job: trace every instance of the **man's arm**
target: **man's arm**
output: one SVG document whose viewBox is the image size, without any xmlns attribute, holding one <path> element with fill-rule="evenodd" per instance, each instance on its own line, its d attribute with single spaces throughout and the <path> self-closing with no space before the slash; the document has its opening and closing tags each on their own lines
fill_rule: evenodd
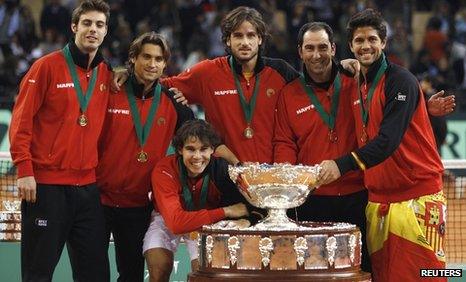
<svg viewBox="0 0 466 282">
<path fill-rule="evenodd" d="M 191 232 L 198 229 L 204 225 L 214 223 L 227 217 L 223 208 L 212 209 L 212 210 L 203 209 L 196 211 L 185 211 L 180 200 L 179 187 L 180 187 L 179 180 L 174 178 L 170 173 L 161 168 L 156 167 L 152 175 L 152 182 L 154 197 L 157 207 L 170 231 L 176 234 L 181 234 Z"/>
<path fill-rule="evenodd" d="M 21 198 L 27 201 L 35 202 L 36 198 L 36 183 L 34 177 L 31 152 L 30 152 L 33 128 L 33 121 L 34 117 L 40 108 L 45 98 L 48 83 L 50 80 L 50 74 L 48 69 L 43 60 L 38 60 L 30 69 L 23 79 L 20 85 L 19 92 L 12 115 L 9 134 L 10 144 L 10 150 L 13 162 L 17 166 L 18 182 L 18 187 Z"/>
<path fill-rule="evenodd" d="M 218 157 L 225 159 L 229 164 L 234 165 L 236 165 L 241 162 L 240 161 L 237 157 L 225 144 L 220 144 L 215 150 L 215 156 Z"/>
<path fill-rule="evenodd" d="M 398 148 L 416 110 L 420 106 L 425 107 L 419 103 L 419 98 L 422 94 L 417 81 L 413 75 L 406 71 L 397 73 L 387 78 L 385 90 L 385 98 L 386 102 L 383 111 L 383 118 L 377 136 L 371 140 L 364 146 L 352 152 L 333 161 L 327 161 L 322 162 L 323 167 L 319 179 L 319 183 L 324 184 L 334 181 L 340 176 L 351 170 L 364 170 L 379 164 L 392 155 L 394 151 Z"/>
<path fill-rule="evenodd" d="M 204 80 L 214 79 L 211 77 L 209 77 L 209 67 L 212 68 L 212 66 L 209 66 L 209 61 L 203 61 L 198 63 L 192 67 L 187 69 L 178 75 L 161 79 L 161 83 L 167 87 L 171 88 L 175 88 L 182 92 L 184 97 L 187 99 L 190 104 L 203 104 L 203 96 L 209 93 L 204 93 L 203 84 Z"/>
</svg>

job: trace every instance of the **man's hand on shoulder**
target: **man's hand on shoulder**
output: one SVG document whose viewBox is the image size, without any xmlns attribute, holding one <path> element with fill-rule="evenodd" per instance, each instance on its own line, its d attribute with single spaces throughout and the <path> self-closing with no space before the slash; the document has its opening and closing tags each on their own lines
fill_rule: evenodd
<svg viewBox="0 0 466 282">
<path fill-rule="evenodd" d="M 124 68 L 120 68 L 122 69 L 115 69 L 113 72 L 113 79 L 112 79 L 110 87 L 112 92 L 117 92 L 121 90 L 121 86 L 126 82 L 129 76 L 128 70 Z"/>
<path fill-rule="evenodd" d="M 173 87 L 168 90 L 172 91 L 175 95 L 172 97 L 174 97 L 177 103 L 181 103 L 183 105 L 188 105 L 188 101 L 181 91 L 177 88 Z"/>
</svg>

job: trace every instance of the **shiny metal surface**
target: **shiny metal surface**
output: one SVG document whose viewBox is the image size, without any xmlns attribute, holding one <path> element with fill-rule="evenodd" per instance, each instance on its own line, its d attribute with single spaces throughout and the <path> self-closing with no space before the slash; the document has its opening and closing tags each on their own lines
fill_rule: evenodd
<svg viewBox="0 0 466 282">
<path fill-rule="evenodd" d="M 254 163 L 246 163 L 241 166 L 229 166 L 229 172 L 230 178 L 237 184 L 242 195 L 253 205 L 259 208 L 263 208 L 268 210 L 268 216 L 256 225 L 250 228 L 258 230 L 296 230 L 300 228 L 297 224 L 291 221 L 286 215 L 286 209 L 297 207 L 304 203 L 308 195 L 315 187 L 318 174 L 321 168 L 317 165 L 313 166 L 294 165 L 286 164 L 274 164 L 274 165 Z"/>
</svg>

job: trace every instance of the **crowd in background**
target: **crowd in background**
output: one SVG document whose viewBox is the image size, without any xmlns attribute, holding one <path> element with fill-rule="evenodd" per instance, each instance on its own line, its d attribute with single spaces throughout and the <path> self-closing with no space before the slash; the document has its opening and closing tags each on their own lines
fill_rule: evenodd
<svg viewBox="0 0 466 282">
<path fill-rule="evenodd" d="M 354 0 L 339 1 L 325 0 L 295 0 L 291 1 L 271 0 L 246 1 L 240 0 L 108 0 L 111 10 L 108 35 L 101 49 L 111 65 L 115 67 L 124 65 L 127 59 L 127 52 L 131 41 L 138 35 L 148 31 L 155 30 L 166 37 L 172 50 L 171 62 L 165 74 L 174 75 L 201 60 L 223 55 L 225 51 L 221 40 L 220 19 L 230 10 L 241 5 L 252 6 L 261 12 L 267 22 L 271 36 L 267 43 L 266 56 L 281 57 L 297 68 L 301 70 L 296 46 L 298 29 L 305 23 L 311 21 L 325 21 L 334 29 L 337 48 L 337 58 L 347 58 L 352 55 L 346 43 L 346 23 L 351 15 L 370 6 L 381 11 L 389 24 L 387 54 L 391 60 L 410 69 L 419 79 L 424 90 L 428 94 L 435 93 L 437 89 L 445 89 L 449 93 L 456 94 L 460 111 L 466 111 L 466 81 L 466 5 L 464 0 L 453 1 L 416 0 L 412 1 Z M 0 0 L 0 108 L 11 108 L 13 104 L 19 82 L 34 60 L 64 46 L 72 34 L 69 25 L 72 9 L 80 0 L 44 0 L 39 22 L 34 21 L 30 6 L 23 0 Z M 429 17 L 423 30 L 424 36 L 419 50 L 415 51 L 413 44 L 414 32 L 421 27 L 413 23 L 413 14 L 429 12 Z"/>
</svg>

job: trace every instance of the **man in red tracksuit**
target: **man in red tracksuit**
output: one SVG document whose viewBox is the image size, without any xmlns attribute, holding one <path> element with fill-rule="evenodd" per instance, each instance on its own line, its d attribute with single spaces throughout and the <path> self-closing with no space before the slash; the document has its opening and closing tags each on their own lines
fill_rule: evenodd
<svg viewBox="0 0 466 282">
<path fill-rule="evenodd" d="M 107 32 L 107 25 L 109 18 L 109 5 L 99 0 L 88 0 L 83 2 L 73 11 L 71 28 L 76 37 L 62 49 L 45 56 L 36 61 L 21 82 L 18 99 L 14 107 L 10 130 L 11 154 L 18 173 L 18 187 L 22 200 L 22 220 L 21 261 L 23 281 L 50 281 L 66 241 L 74 278 L 78 281 L 109 281 L 109 270 L 106 261 L 106 249 L 101 244 L 104 234 L 104 222 L 95 175 L 98 157 L 97 150 L 97 141 L 102 129 L 108 98 L 108 84 L 112 75 L 98 50 Z"/>
<path fill-rule="evenodd" d="M 289 64 L 282 60 L 263 57 L 260 49 L 264 45 L 267 35 L 266 26 L 260 14 L 255 9 L 246 7 L 238 7 L 227 14 L 221 23 L 222 33 L 222 39 L 230 55 L 200 62 L 177 76 L 166 79 L 163 83 L 180 90 L 190 103 L 200 104 L 205 111 L 206 118 L 218 131 L 224 143 L 236 156 L 241 161 L 251 161 L 265 163 L 271 163 L 273 158 L 273 151 L 272 144 L 274 111 L 280 90 L 287 83 L 297 77 L 297 73 Z"/>
<path fill-rule="evenodd" d="M 341 73 L 339 64 L 334 61 L 336 47 L 333 38 L 333 30 L 324 22 L 312 22 L 304 25 L 298 33 L 298 51 L 303 63 L 303 70 L 302 77 L 295 79 L 283 88 L 278 101 L 273 142 L 274 148 L 274 162 L 281 163 L 312 165 L 319 163 L 325 159 L 334 158 L 350 152 L 357 148 L 357 144 L 352 111 L 351 91 L 357 87 L 354 78 Z M 358 225 L 363 235 L 361 241 L 365 242 L 365 215 L 364 211 L 367 203 L 367 191 L 364 186 L 362 171 L 353 171 L 332 183 L 320 186 L 307 200 L 304 204 L 296 209 L 297 220 L 325 222 L 348 222 Z M 362 268 L 366 271 L 370 271 L 370 264 L 366 244 L 364 242 Z M 293 210 L 290 215 L 294 215 Z"/>
<path fill-rule="evenodd" d="M 321 183 L 327 183 L 353 170 L 365 171 L 365 184 L 369 192 L 369 202 L 366 210 L 368 247 L 371 258 L 374 281 L 419 281 L 420 269 L 425 268 L 439 269 L 445 267 L 445 255 L 444 250 L 446 203 L 442 191 L 442 164 L 438 154 L 423 95 L 415 77 L 405 69 L 389 62 L 383 53 L 386 42 L 386 27 L 383 19 L 378 12 L 368 9 L 353 16 L 348 24 L 348 31 L 350 48 L 361 65 L 360 86 L 361 91 L 355 91 L 353 97 L 353 107 L 356 123 L 356 132 L 360 148 L 333 161 L 322 161 Z M 447 281 L 444 277 L 434 281 Z"/>
<path fill-rule="evenodd" d="M 198 259 L 197 242 L 189 233 L 197 230 L 204 225 L 211 224 L 226 218 L 235 219 L 235 224 L 246 228 L 252 220 L 257 221 L 260 217 L 256 212 L 252 212 L 248 219 L 236 219 L 246 216 L 248 212 L 247 208 L 252 209 L 249 204 L 245 205 L 246 201 L 228 175 L 228 164 L 226 160 L 212 156 L 214 150 L 220 143 L 220 139 L 211 125 L 203 120 L 194 120 L 185 123 L 177 132 L 173 141 L 173 145 L 176 149 L 176 154 L 164 158 L 155 166 L 152 176 L 154 203 L 158 212 L 153 214 L 151 224 L 144 240 L 144 251 L 150 275 L 150 281 L 168 281 L 173 265 L 173 255 L 182 236 L 185 240 L 192 263 L 193 271 L 197 268 Z"/>
<path fill-rule="evenodd" d="M 144 258 L 142 254 L 142 245 L 144 236 L 149 224 L 150 216 L 153 207 L 149 199 L 148 194 L 151 189 L 150 175 L 155 164 L 165 155 L 175 131 L 185 121 L 193 118 L 193 113 L 189 108 L 176 102 L 171 91 L 160 85 L 158 80 L 163 73 L 170 56 L 170 50 L 164 39 L 154 32 L 148 32 L 135 39 L 129 48 L 129 55 L 130 77 L 122 89 L 118 93 L 110 95 L 103 132 L 99 142 L 99 164 L 97 168 L 97 184 L 101 192 L 101 200 L 104 209 L 107 236 L 104 244 L 108 247 L 110 233 L 113 233 L 117 267 L 120 281 L 144 281 Z"/>
</svg>

